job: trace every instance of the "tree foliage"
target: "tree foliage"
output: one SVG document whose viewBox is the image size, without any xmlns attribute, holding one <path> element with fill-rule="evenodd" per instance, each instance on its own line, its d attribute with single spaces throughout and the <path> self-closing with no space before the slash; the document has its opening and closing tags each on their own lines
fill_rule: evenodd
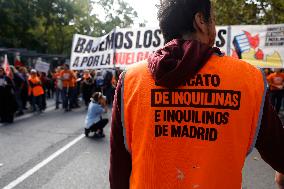
<svg viewBox="0 0 284 189">
<path fill-rule="evenodd" d="M 220 25 L 231 25 L 254 24 L 275 24 L 284 23 L 284 0 L 232 0 L 228 1 L 220 0 L 213 0 L 216 14 L 217 24 Z"/>
<path fill-rule="evenodd" d="M 72 42 L 73 33 L 78 33 L 88 35 L 99 36 L 108 32 L 116 26 L 123 27 L 128 27 L 133 23 L 133 19 L 137 17 L 137 13 L 127 3 L 122 0 L 96 0 L 98 1 L 92 0 L 0 0 L 0 47 L 3 46 L 13 48 L 26 48 L 40 52 L 46 53 L 69 54 Z M 117 6 L 114 6 L 115 2 Z"/>
<path fill-rule="evenodd" d="M 0 47 L 25 48 L 45 53 L 69 54 L 72 42 L 72 38 L 74 33 L 96 36 L 100 36 L 107 33 L 116 27 L 128 27 L 132 25 L 134 20 L 137 15 L 136 11 L 123 0 L 0 0 Z M 213 0 L 217 19 L 217 25 L 254 24 L 271 24 L 284 23 L 284 0 Z"/>
</svg>

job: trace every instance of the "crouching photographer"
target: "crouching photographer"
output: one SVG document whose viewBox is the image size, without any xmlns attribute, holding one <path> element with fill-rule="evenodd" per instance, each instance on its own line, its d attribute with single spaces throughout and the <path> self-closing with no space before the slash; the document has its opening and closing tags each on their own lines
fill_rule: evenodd
<svg viewBox="0 0 284 189">
<path fill-rule="evenodd" d="M 102 119 L 102 115 L 107 112 L 107 108 L 106 97 L 100 92 L 96 92 L 92 95 L 91 100 L 91 101 L 88 107 L 88 110 L 87 115 L 85 121 L 85 133 L 86 137 L 88 137 L 90 132 L 94 132 L 94 136 L 97 137 L 105 137 L 105 135 L 103 131 L 103 128 L 107 125 L 108 121 L 108 119 Z"/>
</svg>

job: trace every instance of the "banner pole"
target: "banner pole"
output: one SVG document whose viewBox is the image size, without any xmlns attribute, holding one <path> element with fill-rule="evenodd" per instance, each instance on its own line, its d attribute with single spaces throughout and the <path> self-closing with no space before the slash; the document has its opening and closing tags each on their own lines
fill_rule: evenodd
<svg viewBox="0 0 284 189">
<path fill-rule="evenodd" d="M 72 60 L 74 59 L 73 55 L 74 57 L 73 52 L 74 48 L 74 44 L 75 36 L 78 34 L 74 34 L 72 38 L 72 42 L 71 53 L 70 60 L 69 64 L 70 70 L 73 70 L 73 63 Z"/>
<path fill-rule="evenodd" d="M 231 31 L 231 25 L 229 25 L 228 28 L 227 45 L 227 56 L 230 56 L 231 54 L 231 36 L 232 38 L 231 33 L 232 29 Z"/>
<path fill-rule="evenodd" d="M 116 69 L 116 56 L 115 58 L 116 53 L 115 40 L 116 34 L 116 30 L 117 26 L 116 26 L 113 31 L 113 40 L 112 38 L 113 46 L 113 68 Z"/>
</svg>

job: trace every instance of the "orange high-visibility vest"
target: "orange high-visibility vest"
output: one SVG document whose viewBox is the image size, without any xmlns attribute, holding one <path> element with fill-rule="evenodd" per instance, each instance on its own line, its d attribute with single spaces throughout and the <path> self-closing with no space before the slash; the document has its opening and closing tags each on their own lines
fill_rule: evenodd
<svg viewBox="0 0 284 189">
<path fill-rule="evenodd" d="M 180 87 L 173 89 L 156 86 L 147 66 L 146 62 L 138 64 L 125 72 L 122 88 L 122 122 L 124 130 L 125 144 L 132 157 L 132 171 L 130 179 L 130 189 L 137 189 L 236 189 L 240 189 L 242 181 L 242 170 L 246 157 L 253 148 L 255 144 L 262 116 L 262 112 L 267 86 L 265 78 L 261 71 L 246 63 L 230 57 L 213 55 L 197 75 L 187 81 Z"/>
<path fill-rule="evenodd" d="M 62 70 L 60 73 L 61 78 L 62 76 L 63 82 L 63 87 L 75 87 L 76 81 L 76 77 L 73 71 L 69 70 Z"/>
<path fill-rule="evenodd" d="M 28 80 L 29 82 L 29 95 L 38 96 L 39 96 L 44 94 L 44 91 L 42 87 L 40 79 L 37 76 L 35 77 L 30 76 Z"/>
</svg>

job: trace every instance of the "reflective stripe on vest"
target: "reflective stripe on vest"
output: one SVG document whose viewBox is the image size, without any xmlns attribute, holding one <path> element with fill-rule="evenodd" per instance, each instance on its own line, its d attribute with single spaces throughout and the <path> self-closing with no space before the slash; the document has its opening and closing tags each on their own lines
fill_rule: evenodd
<svg viewBox="0 0 284 189">
<path fill-rule="evenodd" d="M 125 71 L 120 74 L 122 74 L 121 77 L 122 82 L 121 91 L 121 119 L 123 130 L 124 141 L 125 147 L 128 152 L 130 152 L 127 141 L 126 136 L 125 122 L 124 113 L 124 102 L 123 104 L 124 100 L 123 98 L 124 96 L 124 78 L 126 73 Z"/>
<path fill-rule="evenodd" d="M 228 57 L 219 57 L 214 55 L 194 78 L 189 79 L 184 85 L 175 89 L 168 89 L 164 87 L 156 86 L 148 70 L 146 62 L 138 64 L 126 72 L 122 88 L 122 111 L 125 141 L 126 146 L 132 157 L 132 171 L 129 185 L 131 189 L 177 188 L 186 189 L 190 188 L 207 189 L 241 189 L 242 177 L 242 170 L 246 156 L 252 149 L 256 140 L 262 116 L 263 105 L 266 93 L 266 83 L 261 71 L 242 61 Z"/>
<path fill-rule="evenodd" d="M 249 155 L 253 150 L 253 149 L 255 146 L 259 132 L 261 124 L 262 119 L 263 111 L 267 90 L 269 87 L 269 85 L 268 85 L 266 77 L 264 72 L 262 72 L 264 87 L 264 91 L 262 99 L 262 101 L 259 113 L 257 126 L 255 135 L 249 151 L 247 155 Z"/>
</svg>

